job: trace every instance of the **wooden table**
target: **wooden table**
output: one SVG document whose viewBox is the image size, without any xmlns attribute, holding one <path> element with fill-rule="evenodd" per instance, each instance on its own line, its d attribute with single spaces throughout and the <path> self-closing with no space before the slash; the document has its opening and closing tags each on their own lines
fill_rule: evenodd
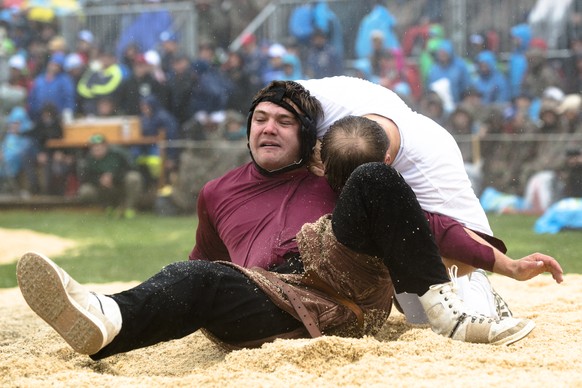
<svg viewBox="0 0 582 388">
<path fill-rule="evenodd" d="M 82 149 L 88 147 L 91 136 L 98 134 L 103 135 L 108 143 L 121 146 L 144 145 L 158 144 L 166 139 L 163 133 L 158 136 L 142 136 L 139 117 L 135 116 L 115 116 L 113 117 L 90 117 L 73 120 L 72 122 L 64 124 L 63 129 L 63 137 L 60 139 L 51 139 L 47 141 L 46 146 L 48 148 Z M 160 147 L 160 158 L 164 166 L 166 152 L 164 147 Z M 162 186 L 166 183 L 163 166 L 159 180 L 159 185 Z"/>
<path fill-rule="evenodd" d="M 156 136 L 142 136 L 140 122 L 138 116 L 116 116 L 114 117 L 92 117 L 73 120 L 73 121 L 63 125 L 63 138 L 59 139 L 52 139 L 48 140 L 46 146 L 49 148 L 78 148 L 87 147 L 90 137 L 96 134 L 102 134 L 106 139 L 108 143 L 122 145 L 130 145 L 155 144 L 160 141 L 160 137 Z"/>
</svg>

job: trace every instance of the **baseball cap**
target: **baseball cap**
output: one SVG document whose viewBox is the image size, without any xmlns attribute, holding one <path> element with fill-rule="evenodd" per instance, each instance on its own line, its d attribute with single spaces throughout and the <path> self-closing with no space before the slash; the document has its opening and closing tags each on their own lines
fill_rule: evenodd
<svg viewBox="0 0 582 388">
<path fill-rule="evenodd" d="M 147 63 L 154 66 L 159 66 L 161 62 L 161 59 L 159 54 L 154 50 L 149 50 L 144 53 L 144 58 Z"/>
<path fill-rule="evenodd" d="M 248 33 L 242 36 L 241 43 L 242 45 L 246 45 L 251 44 L 256 42 L 256 38 L 255 35 Z"/>
<path fill-rule="evenodd" d="M 79 54 L 75 53 L 70 53 L 72 54 L 68 54 L 65 58 L 64 65 L 64 70 L 69 71 L 73 69 L 82 67 L 84 65 L 82 57 Z"/>
<path fill-rule="evenodd" d="M 81 30 L 78 34 L 78 39 L 81 40 L 85 41 L 90 44 L 92 44 L 94 41 L 94 36 L 92 32 L 88 30 Z"/>
<path fill-rule="evenodd" d="M 270 46 L 268 51 L 268 55 L 271 57 L 282 57 L 286 52 L 286 50 L 283 45 L 276 43 Z"/>
<path fill-rule="evenodd" d="M 101 134 L 93 134 L 89 139 L 89 144 L 102 144 L 106 142 L 106 138 Z"/>
<path fill-rule="evenodd" d="M 171 31 L 166 30 L 166 31 L 161 32 L 159 37 L 162 42 L 166 42 L 170 41 L 173 42 L 177 42 L 178 40 L 177 34 Z"/>
<path fill-rule="evenodd" d="M 26 66 L 26 62 L 25 58 L 21 55 L 16 54 L 16 55 L 11 56 L 8 62 L 9 66 L 16 69 L 21 70 L 23 70 Z"/>
</svg>

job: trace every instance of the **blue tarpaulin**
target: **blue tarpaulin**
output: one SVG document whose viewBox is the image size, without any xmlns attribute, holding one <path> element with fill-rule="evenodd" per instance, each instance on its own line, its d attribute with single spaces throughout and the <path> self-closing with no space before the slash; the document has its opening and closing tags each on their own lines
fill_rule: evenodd
<svg viewBox="0 0 582 388">
<path fill-rule="evenodd" d="M 551 205 L 537 221 L 534 226 L 534 231 L 541 234 L 546 233 L 550 233 L 554 234 L 564 229 L 582 229 L 582 198 L 565 198 Z"/>
</svg>

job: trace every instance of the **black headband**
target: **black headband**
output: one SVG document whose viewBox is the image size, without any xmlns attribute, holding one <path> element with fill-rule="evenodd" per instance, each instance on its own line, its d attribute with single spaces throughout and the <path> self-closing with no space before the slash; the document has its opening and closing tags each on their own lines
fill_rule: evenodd
<svg viewBox="0 0 582 388">
<path fill-rule="evenodd" d="M 303 127 L 310 128 L 313 124 L 313 120 L 305 113 L 301 114 L 290 104 L 285 99 L 290 100 L 297 107 L 301 108 L 301 104 L 297 99 L 290 95 L 286 95 L 287 90 L 283 87 L 276 87 L 271 89 L 267 95 L 258 98 L 254 100 L 249 110 L 249 114 L 247 122 L 247 137 L 250 136 L 250 122 L 253 113 L 257 105 L 262 102 L 271 102 L 285 109 L 293 114 L 301 123 Z"/>
<path fill-rule="evenodd" d="M 294 115 L 298 119 L 301 124 L 300 134 L 301 142 L 301 160 L 284 168 L 274 171 L 267 171 L 257 164 L 251 152 L 251 157 L 260 172 L 265 175 L 272 175 L 282 173 L 299 167 L 306 164 L 309 160 L 314 146 L 316 142 L 316 127 L 314 121 L 305 113 L 301 114 L 289 103 L 285 99 L 289 100 L 301 110 L 302 106 L 299 100 L 288 94 L 286 88 L 277 86 L 271 89 L 265 95 L 254 100 L 249 110 L 247 121 L 247 139 L 250 139 L 250 133 L 252 117 L 254 111 L 257 105 L 262 102 L 271 102 L 285 109 Z M 250 152 L 250 145 L 248 145 Z"/>
</svg>

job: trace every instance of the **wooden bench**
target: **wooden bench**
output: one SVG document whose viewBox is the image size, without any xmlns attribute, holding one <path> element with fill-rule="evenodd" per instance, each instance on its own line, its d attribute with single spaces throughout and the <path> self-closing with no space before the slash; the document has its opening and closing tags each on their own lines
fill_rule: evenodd
<svg viewBox="0 0 582 388">
<path fill-rule="evenodd" d="M 113 117 L 91 117 L 73 120 L 63 126 L 63 138 L 59 139 L 49 139 L 45 145 L 49 148 L 82 148 L 87 147 L 91 136 L 98 133 L 104 135 L 108 143 L 120 145 L 129 145 L 155 144 L 160 141 L 160 137 L 156 136 L 142 136 L 140 122 L 138 116 L 117 116 Z"/>
<path fill-rule="evenodd" d="M 165 140 L 165 136 L 163 132 L 158 136 L 143 136 L 141 133 L 141 127 L 139 117 L 135 116 L 116 116 L 112 117 L 90 117 L 77 119 L 63 125 L 63 137 L 60 139 L 51 139 L 47 141 L 46 148 L 75 149 L 83 149 L 88 147 L 90 137 L 95 134 L 102 134 L 106 139 L 108 143 L 121 146 L 144 145 L 159 144 Z M 165 184 L 165 179 L 164 168 L 163 168 L 158 182 L 161 187 Z M 162 161 L 162 167 L 164 164 L 166 151 L 164 147 L 160 147 L 160 157 Z"/>
</svg>

